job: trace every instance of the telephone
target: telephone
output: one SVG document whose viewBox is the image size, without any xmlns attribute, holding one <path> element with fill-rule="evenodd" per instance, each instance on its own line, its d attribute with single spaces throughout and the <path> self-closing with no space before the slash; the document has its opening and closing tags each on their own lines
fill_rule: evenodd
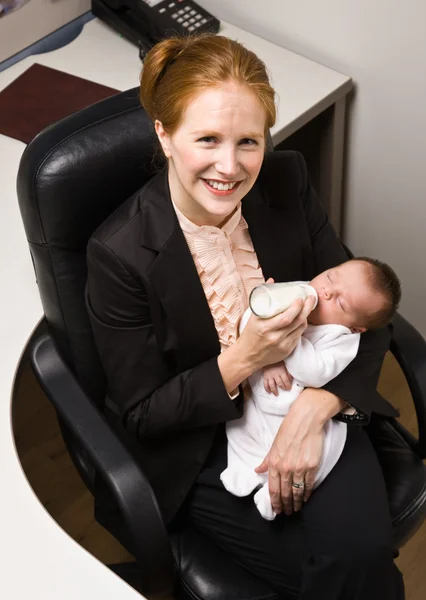
<svg viewBox="0 0 426 600">
<path fill-rule="evenodd" d="M 202 8 L 192 0 L 92 0 L 92 10 L 93 14 L 115 29 L 132 42 L 138 45 L 141 59 L 143 60 L 146 54 L 153 45 L 162 39 L 176 35 L 189 35 L 208 31 L 214 33 L 219 31 L 220 24 L 219 20 Z"/>
</svg>

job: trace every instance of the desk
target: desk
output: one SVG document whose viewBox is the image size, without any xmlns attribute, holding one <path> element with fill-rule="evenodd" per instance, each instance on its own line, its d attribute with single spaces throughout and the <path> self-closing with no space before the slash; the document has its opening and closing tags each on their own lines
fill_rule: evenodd
<svg viewBox="0 0 426 600">
<path fill-rule="evenodd" d="M 1 203 L 0 236 L 2 247 L 0 255 L 0 272 L 2 278 L 0 352 L 0 453 L 2 484 L 0 507 L 1 554 L 5 568 L 0 579 L 0 596 L 12 600 L 42 600 L 90 600 L 94 598 L 130 600 L 142 597 L 85 551 L 57 526 L 34 495 L 26 480 L 16 453 L 11 425 L 11 404 L 17 368 L 34 329 L 43 317 L 43 313 L 17 202 L 15 186 L 19 161 L 25 147 L 23 143 L 0 135 L 1 176 Z M 325 202 L 334 223 L 339 224 L 345 97 L 351 87 L 350 78 L 228 24 L 222 23 L 221 34 L 237 39 L 258 54 L 270 70 L 272 82 L 280 98 L 279 118 L 271 133 L 275 146 L 326 110 L 333 111 L 325 137 L 330 175 Z M 137 86 L 140 66 L 137 48 L 95 19 L 85 25 L 82 33 L 69 45 L 50 53 L 28 57 L 0 74 L 0 91 L 35 62 L 122 90 Z"/>
</svg>

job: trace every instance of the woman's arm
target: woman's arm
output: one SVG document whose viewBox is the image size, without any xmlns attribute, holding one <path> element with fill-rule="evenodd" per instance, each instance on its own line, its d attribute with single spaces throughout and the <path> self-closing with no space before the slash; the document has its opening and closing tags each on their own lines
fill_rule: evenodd
<svg viewBox="0 0 426 600">
<path fill-rule="evenodd" d="M 324 423 L 344 408 L 344 402 L 333 394 L 321 389 L 307 388 L 300 395 L 292 405 L 280 427 L 269 452 L 261 464 L 256 468 L 256 472 L 261 473 L 269 472 L 268 482 L 271 502 L 274 511 L 277 515 L 283 511 L 289 516 L 294 511 L 299 511 L 312 493 L 317 471 L 323 455 L 324 443 Z M 293 482 L 304 484 L 300 489 L 292 486 Z"/>
<path fill-rule="evenodd" d="M 97 348 L 107 379 L 107 395 L 120 414 L 127 429 L 138 438 L 144 438 L 164 436 L 173 431 L 199 427 L 241 417 L 239 402 L 231 402 L 219 370 L 216 356 L 182 373 L 175 374 L 169 360 L 159 347 L 157 333 L 153 324 L 145 291 L 115 255 L 107 246 L 92 238 L 89 243 L 87 255 L 88 273 L 87 306 Z"/>
</svg>

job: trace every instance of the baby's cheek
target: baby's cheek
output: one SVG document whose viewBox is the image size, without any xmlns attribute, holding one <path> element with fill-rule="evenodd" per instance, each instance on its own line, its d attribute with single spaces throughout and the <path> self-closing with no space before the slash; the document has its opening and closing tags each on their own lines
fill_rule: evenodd
<svg viewBox="0 0 426 600">
<path fill-rule="evenodd" d="M 321 316 L 321 308 L 319 302 L 316 307 L 310 314 L 308 317 L 308 322 L 312 323 L 313 324 L 318 324 L 320 320 Z"/>
</svg>

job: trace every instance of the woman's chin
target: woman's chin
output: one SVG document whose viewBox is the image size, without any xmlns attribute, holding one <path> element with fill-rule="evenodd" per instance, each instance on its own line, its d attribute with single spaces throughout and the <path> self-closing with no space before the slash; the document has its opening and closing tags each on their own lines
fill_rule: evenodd
<svg viewBox="0 0 426 600">
<path fill-rule="evenodd" d="M 240 204 L 240 199 L 238 198 L 223 197 L 216 199 L 211 199 L 207 204 L 206 208 L 209 213 L 215 218 L 224 220 L 232 215 Z"/>
</svg>

